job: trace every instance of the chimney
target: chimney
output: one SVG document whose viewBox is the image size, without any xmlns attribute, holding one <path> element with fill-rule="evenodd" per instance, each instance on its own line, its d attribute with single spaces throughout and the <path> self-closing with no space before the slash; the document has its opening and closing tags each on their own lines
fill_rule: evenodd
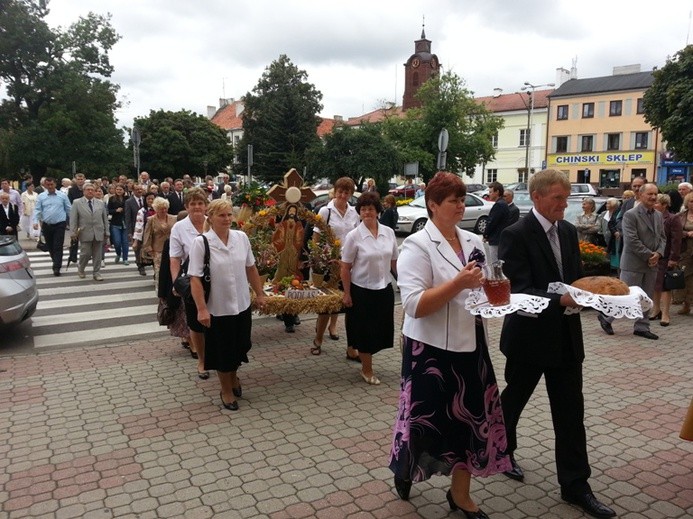
<svg viewBox="0 0 693 519">
<path fill-rule="evenodd" d="M 577 56 L 572 60 L 572 64 L 570 72 L 570 79 L 576 79 L 578 78 L 577 65 Z"/>
<path fill-rule="evenodd" d="M 556 68 L 556 78 L 555 82 L 556 88 L 559 88 L 562 84 L 571 79 L 570 75 L 570 71 L 562 67 Z"/>
<path fill-rule="evenodd" d="M 343 116 L 339 115 L 334 115 L 333 118 L 335 122 L 343 122 Z"/>
<path fill-rule="evenodd" d="M 208 119 L 212 119 L 215 114 L 217 110 L 215 106 L 211 105 L 207 105 L 207 117 Z"/>
<path fill-rule="evenodd" d="M 641 72 L 641 64 L 631 64 L 633 65 L 617 66 L 613 66 L 613 76 L 628 74 L 637 73 Z"/>
</svg>

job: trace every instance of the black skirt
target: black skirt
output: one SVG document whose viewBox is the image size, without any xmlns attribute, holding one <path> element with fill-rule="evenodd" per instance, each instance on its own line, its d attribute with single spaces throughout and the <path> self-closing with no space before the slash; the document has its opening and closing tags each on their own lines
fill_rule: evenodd
<svg viewBox="0 0 693 519">
<path fill-rule="evenodd" d="M 360 287 L 352 283 L 351 287 L 352 307 L 347 308 L 345 321 L 347 336 L 347 344 L 366 354 L 375 354 L 381 350 L 393 347 L 394 337 L 394 292 L 391 285 L 379 290 L 371 290 Z"/>
<path fill-rule="evenodd" d="M 197 308 L 194 301 L 191 296 L 190 298 L 182 298 L 185 306 L 185 311 L 187 324 L 189 329 L 194 332 L 200 333 L 204 333 L 206 329 L 197 319 Z"/>
<path fill-rule="evenodd" d="M 247 354 L 251 348 L 251 329 L 252 323 L 250 306 L 238 315 L 220 316 L 211 316 L 211 326 L 205 329 L 205 370 L 215 370 L 221 372 L 227 372 L 236 371 L 242 363 L 249 363 Z"/>
</svg>

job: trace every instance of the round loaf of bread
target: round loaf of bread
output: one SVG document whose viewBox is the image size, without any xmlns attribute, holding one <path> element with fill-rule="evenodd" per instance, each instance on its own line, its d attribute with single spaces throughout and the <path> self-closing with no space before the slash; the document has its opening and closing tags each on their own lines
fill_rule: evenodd
<svg viewBox="0 0 693 519">
<path fill-rule="evenodd" d="M 580 279 L 572 283 L 573 287 L 596 294 L 603 295 L 628 295 L 630 291 L 629 287 L 622 281 L 616 278 L 605 276 L 588 276 Z"/>
</svg>

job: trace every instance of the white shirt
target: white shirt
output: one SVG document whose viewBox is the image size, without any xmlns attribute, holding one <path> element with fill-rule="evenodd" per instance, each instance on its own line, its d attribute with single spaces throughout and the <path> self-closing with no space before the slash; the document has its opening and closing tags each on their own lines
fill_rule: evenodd
<svg viewBox="0 0 693 519">
<path fill-rule="evenodd" d="M 211 229 L 203 235 L 209 240 L 210 254 L 210 267 L 211 287 L 207 307 L 210 314 L 216 316 L 238 315 L 250 306 L 250 294 L 246 271 L 246 267 L 252 267 L 255 262 L 247 235 L 240 231 L 229 230 L 228 245 L 224 244 Z M 193 242 L 190 252 L 190 260 L 188 274 L 192 276 L 201 277 L 203 273 L 204 259 L 204 244 L 202 236 L 198 236 Z"/>
<path fill-rule="evenodd" d="M 391 261 L 396 260 L 398 256 L 398 247 L 394 231 L 390 227 L 379 224 L 376 238 L 362 222 L 358 227 L 348 233 L 342 245 L 342 261 L 351 264 L 351 282 L 359 287 L 371 290 L 379 290 L 385 288 L 390 282 L 390 275 Z"/>
<path fill-rule="evenodd" d="M 328 223 L 336 237 L 343 244 L 347 234 L 359 225 L 360 219 L 354 207 L 347 204 L 347 209 L 344 216 L 341 215 L 339 210 L 334 206 L 334 200 L 331 200 L 327 205 L 320 209 L 318 214 L 326 224 Z M 320 229 L 314 226 L 314 233 L 320 233 Z"/>
<path fill-rule="evenodd" d="M 171 258 L 179 258 L 182 264 L 188 258 L 193 241 L 200 234 L 191 221 L 189 217 L 187 217 L 172 226 L 169 242 L 169 254 Z"/>
</svg>

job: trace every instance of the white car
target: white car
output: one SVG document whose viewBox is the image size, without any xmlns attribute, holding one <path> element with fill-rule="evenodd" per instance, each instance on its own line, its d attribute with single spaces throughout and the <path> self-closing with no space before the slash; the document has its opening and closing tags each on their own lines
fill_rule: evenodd
<svg viewBox="0 0 693 519">
<path fill-rule="evenodd" d="M 457 224 L 461 228 L 481 235 L 485 231 L 488 220 L 488 215 L 494 204 L 475 195 L 467 193 L 465 200 L 465 211 L 463 219 Z M 396 208 L 398 212 L 397 232 L 411 234 L 420 230 L 424 227 L 428 219 L 428 214 L 425 205 L 425 199 L 424 196 L 417 198 L 407 205 Z"/>
</svg>

